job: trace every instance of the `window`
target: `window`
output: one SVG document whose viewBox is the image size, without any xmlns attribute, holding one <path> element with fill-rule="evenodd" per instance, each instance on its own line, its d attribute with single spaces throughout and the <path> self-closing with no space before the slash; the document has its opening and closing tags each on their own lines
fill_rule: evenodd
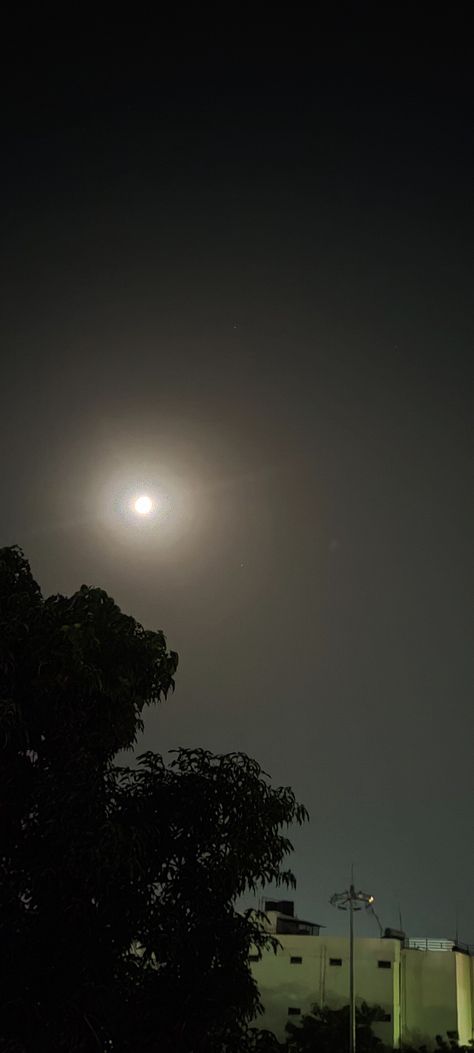
<svg viewBox="0 0 474 1053">
<path fill-rule="evenodd" d="M 259 955 L 257 954 L 250 954 L 248 958 L 249 961 L 252 962 L 256 962 L 260 960 Z"/>
<path fill-rule="evenodd" d="M 293 964 L 301 964 L 303 959 L 299 956 L 291 956 L 290 959 L 290 963 Z"/>
<path fill-rule="evenodd" d="M 340 958 L 330 958 L 329 961 L 329 965 L 332 966 L 342 966 L 342 959 Z"/>
<path fill-rule="evenodd" d="M 384 969 L 390 969 L 391 967 L 391 962 L 388 960 L 379 960 L 378 963 L 378 967 Z"/>
<path fill-rule="evenodd" d="M 292 1016 L 301 1015 L 301 1009 L 296 1007 L 289 1007 L 288 1010 L 288 1016 Z"/>
</svg>

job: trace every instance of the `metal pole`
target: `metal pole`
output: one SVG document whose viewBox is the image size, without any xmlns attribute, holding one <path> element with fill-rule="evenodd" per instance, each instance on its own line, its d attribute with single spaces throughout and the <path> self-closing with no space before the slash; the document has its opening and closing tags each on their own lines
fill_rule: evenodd
<svg viewBox="0 0 474 1053">
<path fill-rule="evenodd" d="M 366 909 L 371 908 L 374 901 L 374 896 L 362 891 L 356 892 L 353 881 L 353 870 L 352 868 L 350 888 L 340 893 L 334 893 L 330 899 L 330 904 L 342 910 L 349 910 L 350 914 L 350 982 L 349 1049 L 350 1053 L 356 1053 L 356 1024 L 355 1001 L 354 956 L 354 930 L 353 911 L 362 909 L 359 903 L 365 904 Z"/>
<path fill-rule="evenodd" d="M 353 920 L 353 898 L 355 898 L 355 890 L 353 885 L 350 886 L 350 900 L 349 904 L 350 920 L 350 1026 L 349 1047 L 350 1053 L 355 1053 L 356 1049 L 356 1031 L 355 1008 L 354 985 L 354 943 Z"/>
</svg>

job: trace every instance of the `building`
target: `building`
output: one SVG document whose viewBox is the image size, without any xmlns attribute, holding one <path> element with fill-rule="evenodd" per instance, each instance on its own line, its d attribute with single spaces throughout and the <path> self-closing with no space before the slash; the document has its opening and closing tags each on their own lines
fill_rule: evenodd
<svg viewBox="0 0 474 1053">
<path fill-rule="evenodd" d="M 436 1034 L 456 1038 L 465 1046 L 474 1036 L 474 957 L 467 948 L 462 948 L 447 940 L 407 939 L 403 933 L 387 929 L 381 938 L 356 938 L 354 942 L 354 962 L 356 1002 L 380 1006 L 385 1018 L 373 1027 L 384 1043 L 397 1048 L 401 1043 L 434 1045 Z M 282 1041 L 288 1019 L 294 1023 L 315 1004 L 338 1008 L 349 1003 L 349 942 L 347 938 L 321 934 L 321 925 L 295 918 L 292 901 L 266 901 L 267 930 L 276 935 L 281 945 L 276 954 L 268 950 L 259 961 L 257 955 L 251 955 L 251 968 L 259 988 L 265 1013 L 256 1022 L 258 1026 L 272 1030 Z"/>
<path fill-rule="evenodd" d="M 322 926 L 318 923 L 304 920 L 296 918 L 294 914 L 294 905 L 293 901 L 282 900 L 278 901 L 272 900 L 265 900 L 265 912 L 267 919 L 266 930 L 272 933 L 280 935 L 284 935 L 319 936 Z"/>
</svg>

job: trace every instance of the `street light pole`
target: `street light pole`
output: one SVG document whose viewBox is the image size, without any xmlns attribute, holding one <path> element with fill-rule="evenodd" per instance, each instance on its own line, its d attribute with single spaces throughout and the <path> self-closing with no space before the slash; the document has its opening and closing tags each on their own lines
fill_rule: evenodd
<svg viewBox="0 0 474 1053">
<path fill-rule="evenodd" d="M 350 934 L 349 960 L 350 970 L 350 1014 L 349 1047 L 350 1053 L 356 1053 L 356 1028 L 355 1005 L 354 960 L 354 927 L 353 914 L 355 910 L 362 910 L 360 903 L 364 903 L 366 908 L 370 907 L 374 901 L 374 896 L 360 891 L 356 892 L 352 879 L 349 889 L 341 893 L 334 893 L 329 902 L 338 909 L 349 910 Z"/>
<path fill-rule="evenodd" d="M 354 976 L 354 933 L 353 912 L 354 914 L 353 899 L 354 887 L 351 883 L 350 890 L 349 908 L 350 922 L 350 1047 L 350 1053 L 355 1053 L 356 1047 L 356 1030 L 355 1007 Z"/>
</svg>

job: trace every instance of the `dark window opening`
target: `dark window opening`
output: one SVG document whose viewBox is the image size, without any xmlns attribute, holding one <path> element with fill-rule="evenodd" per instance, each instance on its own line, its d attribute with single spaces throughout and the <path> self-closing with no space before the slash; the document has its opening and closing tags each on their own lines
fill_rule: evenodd
<svg viewBox="0 0 474 1053">
<path fill-rule="evenodd" d="M 301 1015 L 301 1009 L 299 1008 L 293 1007 L 289 1007 L 288 1010 L 288 1015 L 291 1016 Z"/>
<path fill-rule="evenodd" d="M 379 968 L 390 969 L 391 967 L 391 962 L 387 960 L 379 960 L 378 962 L 378 966 Z"/>
<path fill-rule="evenodd" d="M 342 966 L 342 959 L 340 958 L 330 958 L 329 961 L 330 966 Z"/>
<path fill-rule="evenodd" d="M 301 964 L 303 959 L 299 956 L 291 956 L 290 959 L 290 963 L 293 964 Z"/>
</svg>

